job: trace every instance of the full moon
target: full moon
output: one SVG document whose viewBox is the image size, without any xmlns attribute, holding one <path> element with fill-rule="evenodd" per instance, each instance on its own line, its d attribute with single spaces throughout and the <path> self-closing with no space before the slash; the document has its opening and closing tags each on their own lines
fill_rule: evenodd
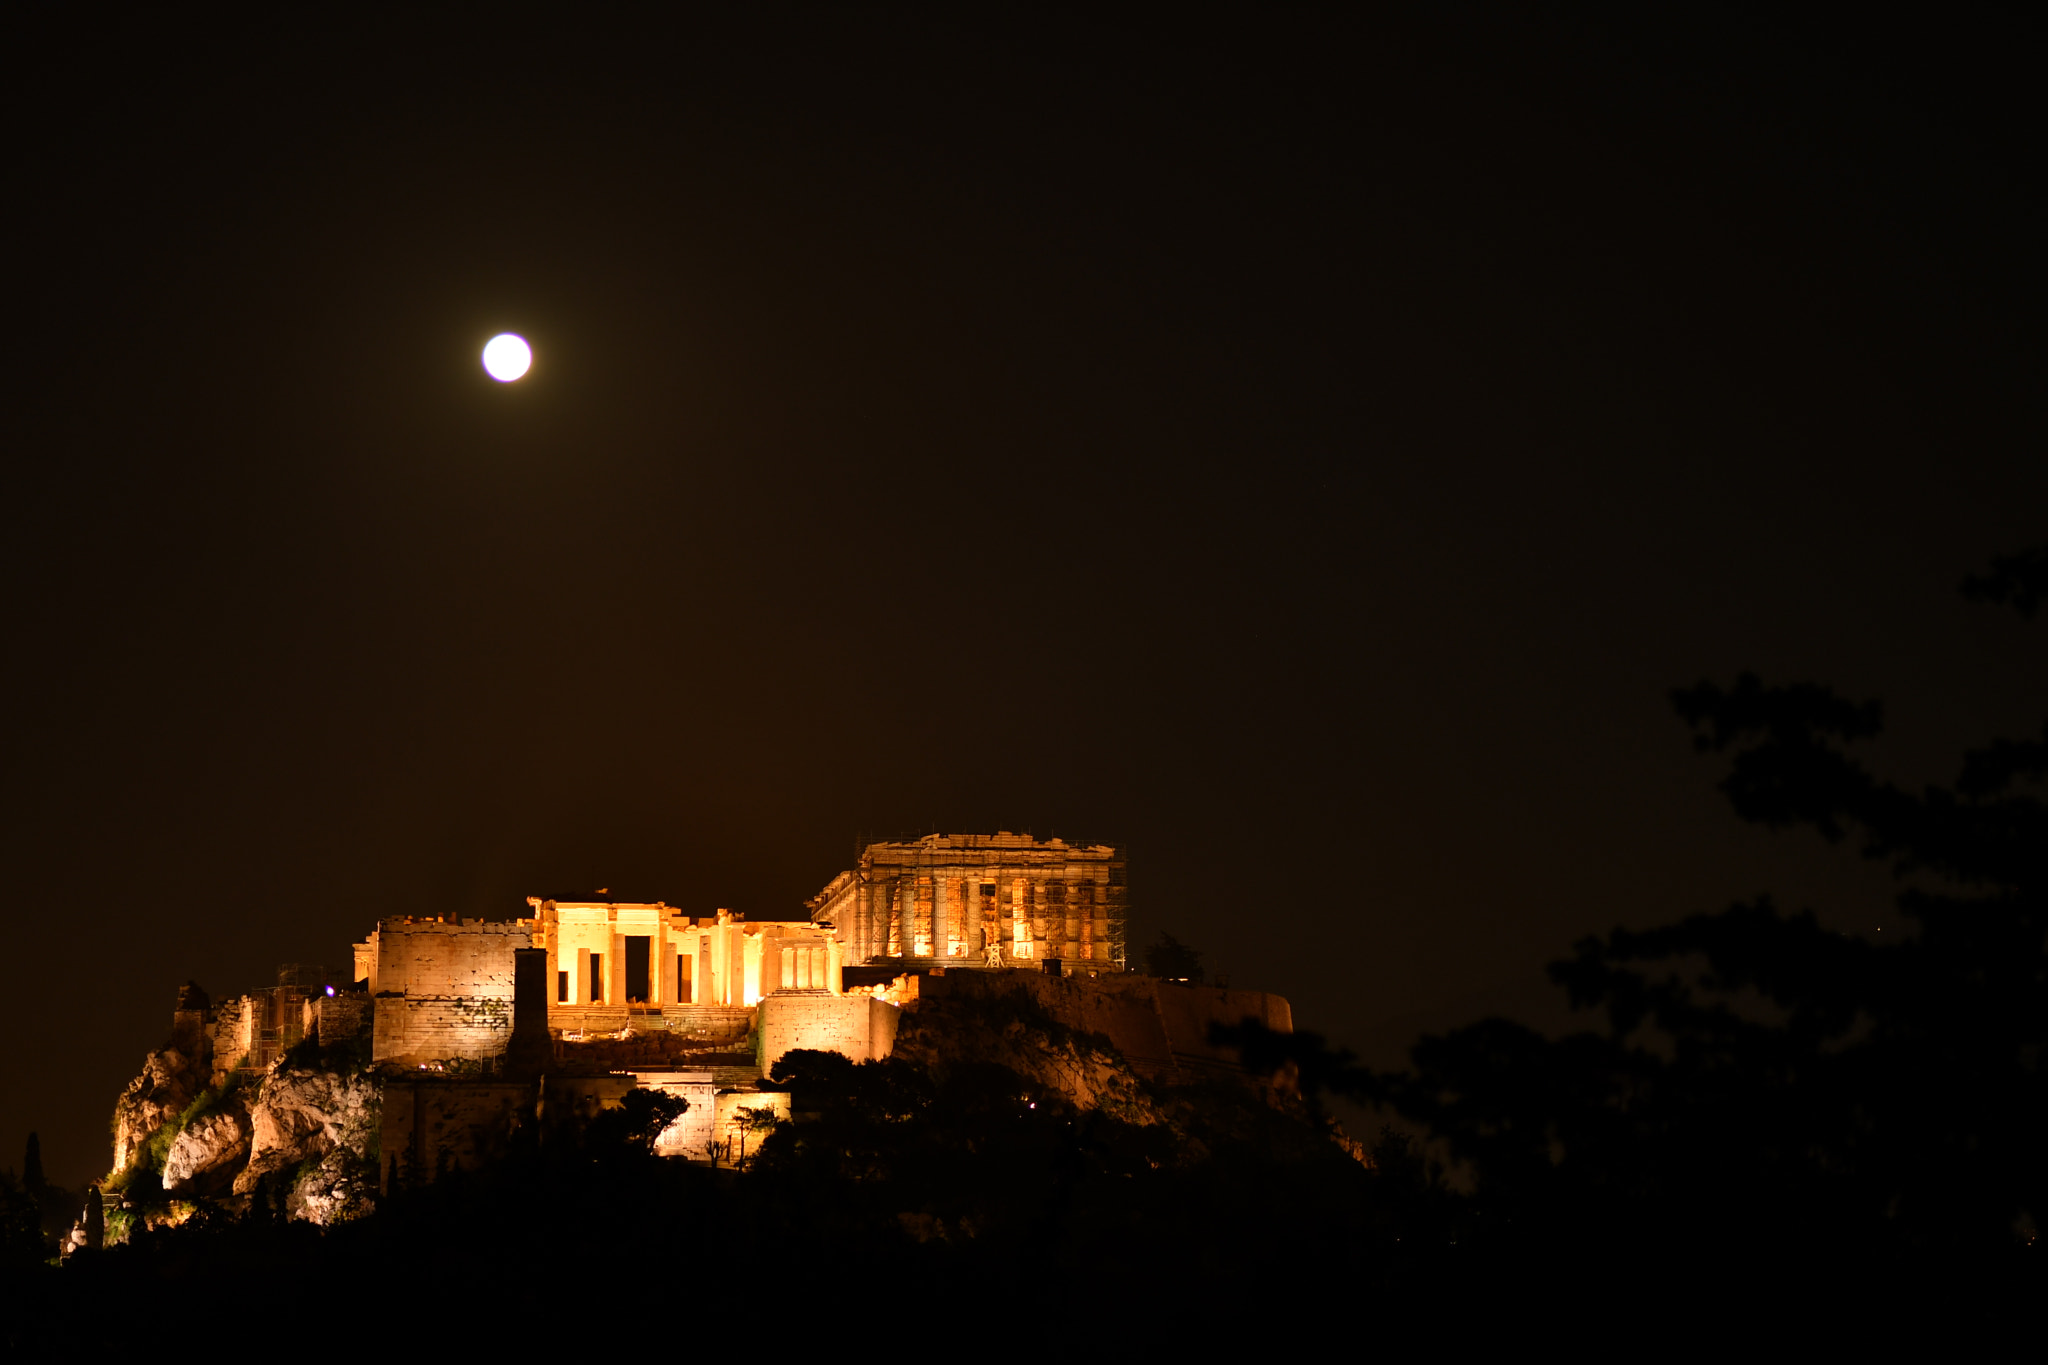
<svg viewBox="0 0 2048 1365">
<path fill-rule="evenodd" d="M 487 343 L 482 352 L 482 364 L 491 377 L 502 383 L 511 383 L 526 374 L 532 363 L 532 350 L 523 338 L 515 334 L 506 333 L 496 336 Z"/>
</svg>

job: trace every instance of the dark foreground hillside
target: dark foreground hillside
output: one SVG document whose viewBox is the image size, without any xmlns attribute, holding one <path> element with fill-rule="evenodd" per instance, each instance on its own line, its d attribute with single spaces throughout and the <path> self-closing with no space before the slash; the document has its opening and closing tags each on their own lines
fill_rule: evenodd
<svg viewBox="0 0 2048 1365">
<path fill-rule="evenodd" d="M 319 1229 L 260 1209 L 241 1221 L 205 1216 L 57 1266 L 18 1264 L 8 1270 L 3 1341 L 16 1358 L 64 1358 L 89 1341 L 175 1341 L 275 1328 L 311 1346 L 358 1349 L 379 1341 L 474 1350 L 506 1344 L 580 1352 L 638 1338 L 660 1354 L 692 1354 L 733 1332 L 770 1350 L 812 1341 L 824 1350 L 929 1330 L 1202 1343 L 1206 1332 L 1249 1327 L 1281 1335 L 1422 1335 L 1443 1341 L 1657 1318 L 1697 1332 L 1794 1313 L 1853 1325 L 1879 1313 L 1973 1320 L 2022 1296 L 2032 1260 L 2017 1256 L 1969 1267 L 1870 1260 L 1843 1245 L 1695 1246 L 1679 1228 L 1649 1244 L 1603 1249 L 1574 1243 L 1563 1257 L 1488 1234 L 1484 1206 L 1443 1188 L 1402 1140 L 1383 1135 L 1368 1166 L 1300 1108 L 1276 1108 L 1239 1085 L 1197 1086 L 1155 1092 L 1165 1122 L 1139 1126 L 1083 1109 L 999 1066 L 959 1070 L 939 1084 L 905 1063 L 853 1064 L 822 1054 L 797 1054 L 778 1073 L 813 1119 L 774 1130 L 745 1174 L 656 1158 L 647 1149 L 664 1115 L 639 1106 L 606 1114 L 578 1137 L 539 1135 L 500 1166 L 392 1195 L 372 1217 Z"/>
<path fill-rule="evenodd" d="M 941 1084 L 906 1063 L 854 1065 L 824 1054 L 799 1054 L 779 1071 L 812 1118 L 769 1134 L 744 1174 L 653 1157 L 649 1139 L 666 1115 L 614 1110 L 579 1135 L 538 1134 L 502 1165 L 390 1196 L 372 1217 L 319 1229 L 259 1209 L 241 1221 L 207 1215 L 65 1263 L 11 1269 L 8 1344 L 57 1349 L 86 1323 L 146 1325 L 195 1312 L 317 1321 L 402 1319 L 433 1335 L 444 1327 L 573 1340 L 620 1312 L 655 1323 L 737 1312 L 786 1329 L 854 1314 L 885 1322 L 1049 1318 L 1115 1327 L 1150 1303 L 1196 1294 L 1226 1309 L 1237 1285 L 1280 1293 L 1310 1248 L 1331 1278 L 1375 1283 L 1413 1271 L 1390 1253 L 1432 1220 L 1446 1227 L 1453 1205 L 1403 1164 L 1370 1170 L 1300 1114 L 1278 1111 L 1236 1085 L 1159 1092 L 1170 1122 L 1138 1126 L 1071 1103 L 1000 1066 L 958 1071 Z"/>
</svg>

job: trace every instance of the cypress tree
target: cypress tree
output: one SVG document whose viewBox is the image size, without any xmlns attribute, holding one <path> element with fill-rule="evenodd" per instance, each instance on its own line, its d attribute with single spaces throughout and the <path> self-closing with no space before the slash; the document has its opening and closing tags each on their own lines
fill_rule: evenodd
<svg viewBox="0 0 2048 1365">
<path fill-rule="evenodd" d="M 103 1248 L 105 1235 L 104 1208 L 102 1194 L 98 1184 L 87 1186 L 82 1219 L 86 1235 L 86 1247 L 96 1251 Z"/>
</svg>

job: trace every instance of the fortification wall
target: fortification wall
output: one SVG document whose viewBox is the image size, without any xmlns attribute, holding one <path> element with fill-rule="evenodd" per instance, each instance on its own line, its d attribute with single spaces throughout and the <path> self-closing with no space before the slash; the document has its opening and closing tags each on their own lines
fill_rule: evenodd
<svg viewBox="0 0 2048 1365">
<path fill-rule="evenodd" d="M 246 995 L 226 999 L 216 1008 L 209 1030 L 212 1061 L 212 1085 L 220 1085 L 230 1071 L 257 1051 L 257 1003 Z"/>
<path fill-rule="evenodd" d="M 173 1024 L 169 1046 L 189 1056 L 205 1058 L 209 1056 L 211 1045 L 210 1007 L 186 1008 L 182 1006 L 173 1012 Z"/>
<path fill-rule="evenodd" d="M 885 1058 L 893 1048 L 899 1010 L 885 1001 L 864 996 L 798 995 L 777 994 L 765 997 L 760 1006 L 761 1062 L 764 1073 L 773 1069 L 775 1061 L 790 1050 L 809 1049 L 837 1052 L 857 1062 Z"/>
<path fill-rule="evenodd" d="M 470 1081 L 385 1082 L 380 1125 L 381 1189 L 388 1195 L 396 1184 L 425 1184 L 449 1169 L 473 1170 L 504 1152 L 515 1129 L 532 1118 L 535 1093 L 531 1084 Z"/>
<path fill-rule="evenodd" d="M 330 1046 L 354 1039 L 371 1026 L 373 1013 L 371 1000 L 363 993 L 347 993 L 334 996 L 319 996 L 312 1002 L 318 1036 L 322 1046 Z"/>
<path fill-rule="evenodd" d="M 533 946 L 529 922 L 465 920 L 459 923 L 405 918 L 380 920 L 376 934 L 371 993 L 431 996 L 513 998 L 515 978 L 515 949 Z"/>
<path fill-rule="evenodd" d="M 390 1061 L 408 1064 L 457 1059 L 474 1060 L 502 1056 L 509 1041 L 512 1027 L 512 1001 L 508 998 L 380 996 L 374 1000 L 373 1061 Z"/>
<path fill-rule="evenodd" d="M 375 934 L 370 989 L 373 999 L 373 1060 L 409 1063 L 497 1057 L 504 1053 L 511 1034 L 518 950 L 533 946 L 528 922 L 467 920 L 459 923 L 406 918 L 382 919 Z"/>
<path fill-rule="evenodd" d="M 1026 1004 L 1073 1031 L 1103 1035 L 1139 1074 L 1160 1079 L 1177 1071 L 1236 1070 L 1239 1065 L 1233 1049 L 1215 1047 L 1208 1039 L 1211 1025 L 1237 1026 L 1249 1018 L 1282 1033 L 1292 1031 L 1291 1010 L 1286 999 L 1265 992 L 1182 985 L 1121 973 L 1091 977 L 969 970 L 927 975 L 906 980 L 906 1007 L 915 1009 L 919 1000 L 981 1001 L 998 1008 L 1005 998 Z M 763 999 L 760 1018 L 762 1066 L 768 1070 L 787 1051 L 806 1048 L 837 1052 L 856 1061 L 880 1060 L 893 1052 L 898 1009 L 879 998 L 778 994 Z"/>
<path fill-rule="evenodd" d="M 1168 1038 L 1176 1065 L 1204 1069 L 1242 1070 L 1235 1049 L 1218 1047 L 1208 1040 L 1211 1025 L 1235 1027 L 1250 1019 L 1278 1032 L 1292 1032 L 1291 1007 L 1284 998 L 1264 992 L 1156 982 L 1153 999 Z"/>
</svg>

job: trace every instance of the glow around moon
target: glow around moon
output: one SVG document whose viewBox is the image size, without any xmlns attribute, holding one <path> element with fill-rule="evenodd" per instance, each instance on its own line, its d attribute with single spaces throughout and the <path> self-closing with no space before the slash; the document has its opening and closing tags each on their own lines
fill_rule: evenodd
<svg viewBox="0 0 2048 1365">
<path fill-rule="evenodd" d="M 519 379 L 528 372 L 532 362 L 532 351 L 527 342 L 517 334 L 505 333 L 492 338 L 482 350 L 482 365 L 491 377 L 502 383 L 509 383 Z"/>
</svg>

